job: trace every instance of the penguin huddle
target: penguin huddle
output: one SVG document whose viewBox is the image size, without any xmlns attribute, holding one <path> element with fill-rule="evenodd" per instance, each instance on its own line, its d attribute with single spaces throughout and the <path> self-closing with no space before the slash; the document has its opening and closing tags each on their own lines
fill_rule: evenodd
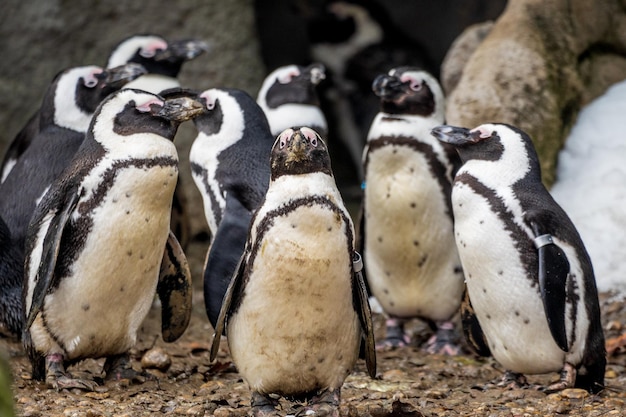
<svg viewBox="0 0 626 417">
<path fill-rule="evenodd" d="M 256 98 L 241 89 L 219 87 L 197 90 L 182 88 L 175 78 L 184 62 L 208 50 L 205 43 L 189 40 L 174 43 L 149 34 L 126 38 L 111 54 L 106 69 L 93 66 L 72 68 L 59 74 L 52 82 L 40 108 L 15 139 L 3 162 L 0 189 L 0 332 L 20 336 L 32 365 L 33 377 L 55 388 L 95 389 L 96 382 L 73 377 L 66 368 L 86 358 L 105 358 L 106 379 L 135 378 L 128 355 L 156 295 L 161 300 L 162 339 L 172 343 L 184 333 L 190 320 L 192 280 L 183 245 L 170 229 L 179 165 L 174 139 L 180 124 L 191 120 L 198 132 L 189 153 L 191 175 L 201 195 L 210 236 L 203 271 L 205 311 L 214 331 L 210 355 L 213 362 L 225 335 L 234 365 L 251 390 L 252 415 L 273 415 L 279 396 L 306 401 L 305 415 L 339 415 L 341 387 L 360 357 L 364 359 L 369 376 L 376 378 L 376 345 L 368 297 L 376 298 L 386 317 L 386 336 L 377 347 L 395 348 L 412 344 L 403 324 L 414 317 L 427 321 L 434 330 L 424 349 L 433 354 L 457 354 L 461 351 L 455 324 L 459 314 L 468 343 L 480 354 L 492 355 L 507 371 L 500 385 L 525 385 L 525 374 L 560 372 L 561 379 L 545 388 L 549 392 L 576 386 L 595 393 L 603 389 L 606 361 L 597 290 L 590 260 L 575 227 L 542 184 L 537 154 L 528 135 L 515 127 L 493 123 L 470 129 L 445 125 L 443 92 L 434 76 L 415 67 L 397 67 L 373 80 L 372 91 L 380 100 L 380 110 L 371 125 L 363 155 L 364 188 L 360 220 L 356 227 L 336 184 L 325 139 L 328 130 L 315 90 L 324 77 L 323 65 L 281 67 L 267 76 Z"/>
</svg>

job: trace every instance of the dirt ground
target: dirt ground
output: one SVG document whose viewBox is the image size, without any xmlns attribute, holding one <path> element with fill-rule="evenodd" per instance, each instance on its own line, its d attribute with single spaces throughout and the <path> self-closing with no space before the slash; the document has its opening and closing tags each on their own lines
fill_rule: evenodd
<svg viewBox="0 0 626 417">
<path fill-rule="evenodd" d="M 427 326 L 416 320 L 411 329 L 414 333 L 414 347 L 378 352 L 378 376 L 374 380 L 367 376 L 364 362 L 360 361 L 343 385 L 341 412 L 343 416 L 573 416 L 626 416 L 626 335 L 626 303 L 603 293 L 601 299 L 607 345 L 610 351 L 606 373 L 606 389 L 598 395 L 590 395 L 585 391 L 574 389 L 548 395 L 535 389 L 519 389 L 485 388 L 486 384 L 502 376 L 502 369 L 493 360 L 480 359 L 470 354 L 452 357 L 425 354 L 418 346 L 430 336 Z M 213 332 L 204 312 L 201 287 L 201 265 L 207 243 L 191 244 L 188 252 L 196 287 L 192 320 L 186 333 L 176 343 L 166 344 L 160 338 L 160 310 L 153 308 L 142 329 L 139 343 L 132 352 L 134 369 L 142 370 L 142 360 L 149 373 L 155 377 L 142 382 L 103 382 L 101 372 L 102 360 L 87 360 L 69 369 L 73 374 L 94 379 L 102 384 L 96 392 L 88 392 L 63 390 L 58 392 L 30 379 L 30 366 L 19 343 L 0 339 L 0 347 L 9 353 L 14 376 L 14 398 L 17 415 L 26 417 L 47 416 L 77 417 L 178 415 L 183 416 L 244 416 L 249 412 L 250 392 L 229 359 L 226 342 L 222 339 L 222 349 L 215 363 L 209 363 L 209 348 Z M 282 401 L 280 415 L 294 414 L 303 405 Z M 529 382 L 547 384 L 559 376 L 549 375 L 529 376 Z M 382 317 L 375 315 L 377 334 L 381 335 Z"/>
</svg>

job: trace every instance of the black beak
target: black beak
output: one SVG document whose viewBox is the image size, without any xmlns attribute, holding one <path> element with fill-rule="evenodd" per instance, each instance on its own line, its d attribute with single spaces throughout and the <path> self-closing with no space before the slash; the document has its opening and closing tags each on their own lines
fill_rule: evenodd
<svg viewBox="0 0 626 417">
<path fill-rule="evenodd" d="M 431 134 L 441 142 L 448 143 L 457 146 L 461 146 L 467 144 L 475 143 L 480 140 L 479 133 L 476 132 L 472 133 L 469 129 L 447 125 L 441 125 L 432 129 Z"/>
<path fill-rule="evenodd" d="M 158 108 L 154 108 L 153 113 L 155 115 L 179 123 L 189 120 L 201 114 L 204 110 L 204 106 L 200 101 L 188 96 L 178 97 L 166 99 L 163 107 Z"/>
<path fill-rule="evenodd" d="M 312 84 L 316 85 L 326 78 L 325 71 L 325 66 L 320 63 L 315 63 L 310 65 L 304 69 L 304 73 L 309 74 L 310 80 Z"/>
<path fill-rule="evenodd" d="M 142 65 L 134 63 L 129 63 L 117 67 L 105 70 L 102 74 L 104 83 L 105 83 L 110 87 L 114 89 L 119 89 L 131 81 L 147 73 L 148 72 Z"/>
<path fill-rule="evenodd" d="M 384 74 L 376 77 L 373 82 L 372 87 L 373 92 L 378 96 L 382 98 L 390 98 L 394 96 L 399 93 L 401 88 L 403 84 L 397 77 Z"/>
<path fill-rule="evenodd" d="M 167 60 L 173 62 L 179 62 L 191 60 L 204 53 L 209 51 L 210 47 L 205 41 L 193 40 L 186 40 L 172 41 L 168 42 L 168 48 L 164 50 L 158 51 L 154 58 L 157 61 Z"/>
</svg>

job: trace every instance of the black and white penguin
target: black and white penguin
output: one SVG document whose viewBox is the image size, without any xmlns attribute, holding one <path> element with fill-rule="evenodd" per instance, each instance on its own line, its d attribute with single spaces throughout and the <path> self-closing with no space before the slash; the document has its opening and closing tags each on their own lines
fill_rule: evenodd
<svg viewBox="0 0 626 417">
<path fill-rule="evenodd" d="M 104 73 L 100 67 L 80 67 L 64 71 L 55 76 L 45 95 L 41 106 L 31 117 L 10 144 L 3 158 L 0 168 L 0 183 L 5 181 L 8 175 L 22 155 L 42 128 L 49 123 L 50 117 L 58 119 L 60 126 L 84 133 L 89 125 L 80 119 L 82 115 L 75 110 L 91 115 L 101 100 L 108 94 L 120 88 L 134 79 L 146 73 L 145 68 L 138 64 L 117 66 Z M 54 114 L 55 111 L 63 112 L 71 111 L 66 114 Z M 44 121 L 40 119 L 40 112 L 44 112 Z M 55 99 L 49 94 L 54 94 Z M 80 77 L 84 78 L 80 81 Z"/>
<path fill-rule="evenodd" d="M 405 346 L 411 341 L 404 331 L 405 320 L 417 317 L 427 320 L 437 331 L 427 344 L 427 350 L 433 353 L 457 354 L 459 349 L 454 342 L 454 325 L 452 319 L 459 309 L 464 286 L 461 264 L 455 245 L 450 195 L 454 174 L 460 163 L 454 148 L 437 141 L 429 132 L 444 121 L 444 96 L 437 80 L 428 73 L 413 67 L 399 67 L 375 78 L 372 87 L 374 92 L 380 99 L 380 109 L 371 126 L 363 156 L 365 183 L 360 230 L 368 285 L 387 317 L 386 339 L 380 346 Z"/>
<path fill-rule="evenodd" d="M 271 133 L 267 120 L 261 108 L 249 94 L 241 90 L 213 88 L 200 93 L 198 97 L 205 102 L 205 113 L 193 119 L 199 133 L 191 147 L 189 157 L 193 180 L 202 196 L 205 215 L 212 237 L 204 267 L 204 297 L 208 317 L 212 325 L 216 324 L 223 298 L 238 261 L 243 252 L 252 213 L 259 205 L 265 195 L 270 180 L 270 168 L 268 162 L 275 137 Z"/>
<path fill-rule="evenodd" d="M 317 131 L 322 137 L 326 137 L 328 130 L 327 121 L 320 107 L 320 101 L 316 89 L 318 85 L 325 77 L 325 67 L 321 64 L 316 63 L 308 66 L 290 65 L 281 67 L 271 72 L 265 79 L 257 96 L 257 102 L 267 117 L 272 135 L 277 136 L 286 129 L 295 126 L 307 126 Z"/>
<path fill-rule="evenodd" d="M 547 387 L 548 392 L 576 386 L 595 393 L 603 388 L 606 359 L 606 354 L 597 292 L 592 264 L 577 230 L 567 215 L 553 199 L 542 183 L 539 161 L 530 137 L 524 132 L 512 126 L 501 124 L 484 124 L 471 130 L 445 125 L 433 129 L 432 134 L 441 141 L 455 145 L 463 163 L 455 177 L 452 198 L 455 220 L 455 237 L 465 274 L 469 299 L 475 315 L 474 326 L 469 332 L 507 371 L 507 381 L 525 382 L 522 374 L 535 374 L 561 371 L 561 380 Z"/>
<path fill-rule="evenodd" d="M 335 183 L 326 146 L 318 134 L 309 127 L 288 129 L 280 134 L 273 146 L 271 156 L 271 182 L 264 201 L 255 213 L 244 252 L 226 296 L 212 345 L 211 358 L 215 358 L 225 320 L 230 353 L 238 370 L 252 391 L 253 416 L 273 412 L 277 402 L 271 395 L 310 399 L 305 413 L 338 416 L 341 386 L 357 360 L 361 343 L 365 342 L 365 357 L 369 374 L 374 378 L 376 370 L 373 330 L 364 282 L 353 262 L 361 259 L 354 249 L 354 230 L 352 221 Z"/>
<path fill-rule="evenodd" d="M 178 77 L 184 63 L 194 59 L 210 50 L 209 45 L 205 42 L 197 39 L 175 40 L 167 40 L 160 36 L 152 34 L 140 34 L 126 38 L 113 48 L 108 60 L 107 67 L 115 66 L 133 62 L 141 64 L 147 69 L 148 73 L 130 83 L 127 88 L 135 88 L 161 95 L 167 90 L 180 88 Z M 180 177 L 173 200 L 171 227 L 183 247 L 187 246 L 191 234 L 187 209 L 187 203 Z"/>
<path fill-rule="evenodd" d="M 144 35 L 134 35 L 123 40 L 114 48 L 109 57 L 106 68 L 110 68 L 132 62 L 140 64 L 146 68 L 147 74 L 135 80 L 126 87 L 139 89 L 157 94 L 167 89 L 181 87 L 177 77 L 184 63 L 195 58 L 208 51 L 209 47 L 206 42 L 194 39 L 180 40 L 167 40 L 160 36 L 149 34 Z"/>
<path fill-rule="evenodd" d="M 20 292 L 22 284 L 24 257 L 24 242 L 27 232 L 28 224 L 38 202 L 53 181 L 67 165 L 81 144 L 97 105 L 110 93 L 120 88 L 130 80 L 144 73 L 144 69 L 139 64 L 131 64 L 108 70 L 93 66 L 72 68 L 59 74 L 48 89 L 40 109 L 31 120 L 40 122 L 33 137 L 29 136 L 24 132 L 31 132 L 30 124 L 16 137 L 13 144 L 28 145 L 21 155 L 10 153 L 5 161 L 11 169 L 4 182 L 0 183 L 0 209 L 10 242 L 11 254 L 0 258 L 0 269 L 7 274 L 0 277 L 0 303 L 10 307 L 0 315 L 0 327 L 7 328 L 15 337 L 20 337 L 23 323 Z M 17 158 L 13 165 L 13 157 Z"/>
<path fill-rule="evenodd" d="M 137 332 L 149 310 L 156 292 L 162 301 L 163 338 L 167 341 L 175 341 L 186 329 L 191 313 L 191 279 L 186 259 L 169 227 L 172 198 L 178 174 L 178 154 L 172 141 L 180 123 L 203 110 L 201 104 L 189 98 L 168 100 L 143 91 L 124 89 L 112 95 L 103 102 L 94 115 L 86 139 L 69 166 L 53 184 L 37 208 L 29 228 L 23 295 L 26 320 L 24 342 L 33 366 L 33 378 L 44 379 L 53 387 L 93 388 L 95 382 L 76 379 L 65 373 L 66 366 L 82 359 L 106 357 L 105 368 L 108 378 L 133 373 L 128 362 L 128 350 L 135 344 Z"/>
</svg>

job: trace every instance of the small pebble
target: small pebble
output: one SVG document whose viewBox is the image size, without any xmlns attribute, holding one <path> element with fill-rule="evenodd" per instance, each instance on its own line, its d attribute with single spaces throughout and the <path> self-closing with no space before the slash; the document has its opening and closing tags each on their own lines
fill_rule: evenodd
<svg viewBox="0 0 626 417">
<path fill-rule="evenodd" d="M 171 358 L 164 349 L 157 347 L 147 351 L 143 356 L 141 360 L 141 365 L 143 369 L 155 369 L 165 371 L 171 366 Z"/>
</svg>

